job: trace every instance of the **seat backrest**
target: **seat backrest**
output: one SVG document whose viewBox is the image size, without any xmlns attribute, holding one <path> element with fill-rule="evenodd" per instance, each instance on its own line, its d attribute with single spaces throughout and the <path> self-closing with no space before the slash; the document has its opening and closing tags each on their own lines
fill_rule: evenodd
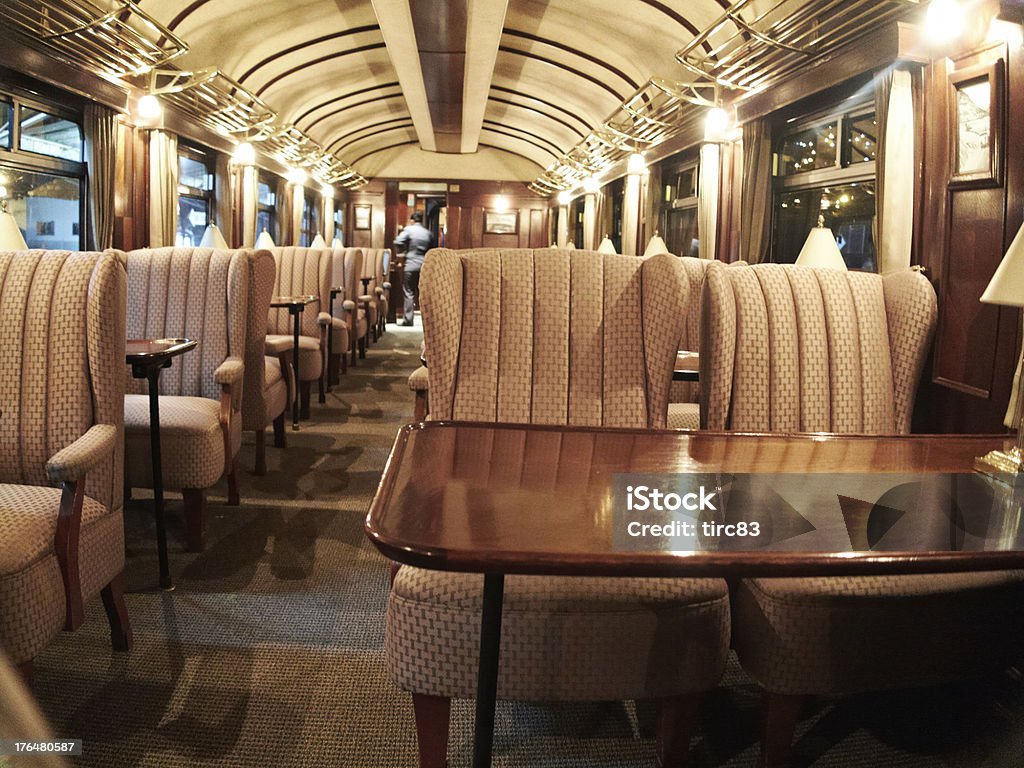
<svg viewBox="0 0 1024 768">
<path fill-rule="evenodd" d="M 909 433 L 915 393 L 937 316 L 935 291 L 921 274 L 909 271 L 884 275 L 816 269 L 784 264 L 759 264 L 740 270 L 715 264 L 708 268 L 704 285 L 700 371 L 701 385 L 701 426 L 708 429 L 883 434 Z"/>
<path fill-rule="evenodd" d="M 219 400 L 221 387 L 214 381 L 214 372 L 228 356 L 244 360 L 245 321 L 248 293 L 248 251 L 202 248 L 169 248 L 135 250 L 127 254 L 128 276 L 128 308 L 127 335 L 132 339 L 173 338 L 184 337 L 198 340 L 197 348 L 173 359 L 171 367 L 162 372 L 159 380 L 160 392 L 167 395 L 200 396 Z M 141 394 L 146 391 L 146 381 L 131 378 L 128 373 L 128 391 Z"/>
<path fill-rule="evenodd" d="M 332 286 L 344 289 L 344 296 L 340 295 L 335 299 L 334 308 L 335 317 L 343 317 L 342 300 L 356 301 L 362 293 L 362 286 L 360 278 L 363 273 L 363 267 L 365 259 L 365 249 L 347 247 L 334 249 L 331 253 L 331 282 Z M 326 305 L 324 311 L 327 311 Z"/>
<path fill-rule="evenodd" d="M 647 259 L 582 250 L 525 249 L 457 251 L 435 248 L 426 257 L 420 284 L 432 418 L 526 423 L 634 427 L 664 427 L 672 371 L 688 290 L 688 280 L 677 258 L 666 255 Z"/>
<path fill-rule="evenodd" d="M 679 344 L 679 349 L 700 353 L 700 335 L 701 301 L 702 289 L 707 270 L 714 260 L 691 257 L 681 257 L 680 261 L 689 279 L 690 289 L 693 300 L 688 302 L 684 319 L 684 325 Z M 673 381 L 670 394 L 670 403 L 699 403 L 700 389 L 700 382 Z M 747 266 L 747 261 L 737 261 L 726 264 L 730 267 Z"/>
<path fill-rule="evenodd" d="M 318 312 L 328 312 L 331 282 L 331 248 L 322 249 L 301 247 L 276 247 L 269 249 L 275 260 L 276 270 L 273 296 L 304 295 L 319 296 L 320 304 L 307 306 L 301 315 L 300 334 L 318 338 L 320 334 L 317 320 Z M 271 308 L 268 313 L 266 333 L 292 335 L 294 322 L 287 308 Z"/>
<path fill-rule="evenodd" d="M 276 265 L 272 254 L 265 249 L 248 254 L 248 292 L 245 351 L 244 363 L 245 367 L 242 412 L 244 429 L 262 430 L 266 425 L 264 396 L 266 331 L 267 319 L 276 276 Z"/>
<path fill-rule="evenodd" d="M 0 253 L 0 483 L 47 485 L 45 462 L 96 424 L 114 425 L 119 439 L 111 461 L 88 472 L 85 492 L 112 511 L 120 510 L 123 488 L 123 433 L 125 377 L 125 313 L 126 277 L 123 252 L 22 251 Z"/>
</svg>

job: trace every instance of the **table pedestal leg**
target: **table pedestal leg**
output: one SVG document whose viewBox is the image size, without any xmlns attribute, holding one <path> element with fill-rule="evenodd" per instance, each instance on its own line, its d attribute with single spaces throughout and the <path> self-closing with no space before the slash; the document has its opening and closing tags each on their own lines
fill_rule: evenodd
<svg viewBox="0 0 1024 768">
<path fill-rule="evenodd" d="M 491 764 L 499 664 L 504 574 L 485 574 L 481 624 L 480 649 L 473 757 L 472 768 L 489 768 Z"/>
<path fill-rule="evenodd" d="M 160 426 L 158 381 L 160 374 L 160 368 L 147 372 L 149 392 L 151 452 L 153 479 L 154 510 L 159 562 L 159 584 L 162 589 L 168 590 L 173 588 L 168 561 L 167 546 L 164 511 Z"/>
<path fill-rule="evenodd" d="M 293 431 L 299 431 L 299 391 L 300 387 L 299 370 L 299 344 L 301 308 L 297 310 L 292 307 L 292 312 L 294 319 L 293 342 L 293 363 L 295 384 L 293 406 Z"/>
</svg>

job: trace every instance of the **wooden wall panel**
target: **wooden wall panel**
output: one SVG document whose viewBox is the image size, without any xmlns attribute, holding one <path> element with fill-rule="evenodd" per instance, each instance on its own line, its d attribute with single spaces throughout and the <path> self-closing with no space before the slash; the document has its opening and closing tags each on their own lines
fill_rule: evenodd
<svg viewBox="0 0 1024 768">
<path fill-rule="evenodd" d="M 1004 119 L 1002 126 L 1005 164 L 1001 181 L 973 187 L 951 185 L 954 112 L 950 78 L 967 68 L 1002 61 L 1005 65 L 1001 96 L 1007 100 L 1004 115 L 1021 114 L 1024 106 L 1024 61 L 1019 50 L 1008 50 L 1002 42 L 952 59 L 941 59 L 925 69 L 923 80 L 924 99 L 923 160 L 918 259 L 936 290 L 940 317 L 931 355 L 924 374 L 914 419 L 914 431 L 953 432 L 1000 432 L 1020 345 L 1019 310 L 980 304 L 979 299 L 1024 217 L 1024 153 L 1012 149 L 1024 144 L 1024 125 L 1019 121 Z"/>
</svg>

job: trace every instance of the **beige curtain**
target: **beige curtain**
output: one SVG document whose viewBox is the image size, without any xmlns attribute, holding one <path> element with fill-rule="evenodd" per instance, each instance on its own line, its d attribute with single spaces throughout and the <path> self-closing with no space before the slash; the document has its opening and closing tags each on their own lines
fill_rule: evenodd
<svg viewBox="0 0 1024 768">
<path fill-rule="evenodd" d="M 770 126 L 767 119 L 750 120 L 743 126 L 742 155 L 743 177 L 740 210 L 740 259 L 756 264 L 766 260 L 770 243 L 770 229 L 772 188 L 771 143 Z"/>
<path fill-rule="evenodd" d="M 150 130 L 149 135 L 149 246 L 153 248 L 173 246 L 177 229 L 178 199 L 177 200 L 178 170 L 177 136 L 161 130 Z"/>
<path fill-rule="evenodd" d="M 720 167 L 720 146 L 716 143 L 706 143 L 701 147 L 700 156 L 698 198 L 697 214 L 698 218 L 699 257 L 704 259 L 716 259 L 718 214 L 719 207 Z"/>
<path fill-rule="evenodd" d="M 87 234 L 87 248 L 101 250 L 112 247 L 114 230 L 114 198 L 118 135 L 117 114 L 112 110 L 96 103 L 88 103 L 84 109 L 83 124 L 85 155 L 88 171 L 89 226 Z"/>
<path fill-rule="evenodd" d="M 895 69 L 876 78 L 876 116 L 880 139 L 876 159 L 876 216 L 875 239 L 879 273 L 903 270 L 910 268 L 913 227 L 914 179 L 914 112 L 912 86 L 910 73 Z"/>
<path fill-rule="evenodd" d="M 256 230 L 258 185 L 258 176 L 257 169 L 252 166 L 244 166 L 240 169 L 241 199 L 242 214 L 241 219 L 242 232 L 240 239 L 242 247 L 250 247 L 254 245 L 257 234 Z M 270 233 L 273 238 L 275 233 Z"/>
<path fill-rule="evenodd" d="M 296 235 L 292 231 L 292 196 L 290 186 L 285 179 L 279 178 L 277 185 L 277 233 L 272 233 L 277 244 L 284 245 L 292 242 Z"/>
<path fill-rule="evenodd" d="M 221 232 L 228 245 L 233 247 L 236 243 L 233 231 L 234 219 L 233 214 L 233 176 L 230 165 L 230 157 L 222 153 L 217 153 L 215 163 L 215 182 L 214 221 Z"/>
</svg>

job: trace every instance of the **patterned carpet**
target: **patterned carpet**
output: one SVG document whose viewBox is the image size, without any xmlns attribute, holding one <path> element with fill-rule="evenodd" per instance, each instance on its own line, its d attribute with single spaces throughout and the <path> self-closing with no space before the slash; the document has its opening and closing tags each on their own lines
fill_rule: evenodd
<svg viewBox="0 0 1024 768">
<path fill-rule="evenodd" d="M 214 489 L 209 510 L 210 546 L 201 556 L 184 553 L 179 498 L 169 502 L 171 562 L 177 588 L 171 594 L 154 590 L 157 570 L 153 533 L 144 498 L 130 503 L 128 514 L 128 606 L 136 635 L 131 654 L 111 654 L 101 605 L 89 604 L 87 622 L 77 633 L 65 634 L 37 659 L 36 692 L 57 736 L 84 738 L 84 754 L 74 765 L 116 768 L 123 766 L 264 766 L 415 767 L 415 745 L 410 698 L 392 687 L 386 675 L 381 647 L 388 568 L 361 532 L 363 520 L 397 427 L 412 417 L 412 398 L 405 379 L 418 363 L 420 329 L 393 327 L 314 412 L 284 451 L 268 447 L 269 474 L 254 477 L 252 436 L 247 434 L 240 461 L 243 506 L 224 507 L 225 487 Z M 808 703 L 797 735 L 796 766 L 1020 766 L 1024 747 L 1024 683 L 1016 673 L 970 685 Z M 499 703 L 494 765 L 551 768 L 653 766 L 652 707 L 619 703 L 545 706 Z M 757 758 L 758 690 L 732 661 L 722 686 L 705 698 L 691 766 L 754 766 Z M 452 768 L 470 765 L 472 703 L 459 701 L 454 708 L 450 756 Z"/>
</svg>

